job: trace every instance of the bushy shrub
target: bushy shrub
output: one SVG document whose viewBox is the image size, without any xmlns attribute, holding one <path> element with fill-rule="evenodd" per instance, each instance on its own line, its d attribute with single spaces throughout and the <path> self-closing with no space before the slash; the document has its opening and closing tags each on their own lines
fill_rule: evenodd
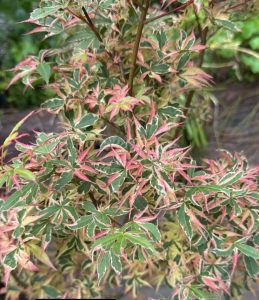
<svg viewBox="0 0 259 300">
<path fill-rule="evenodd" d="M 46 31 L 48 36 L 59 36 L 61 48 L 41 50 L 38 57 L 30 56 L 13 69 L 16 73 L 11 84 L 22 78 L 28 87 L 41 77 L 57 96 L 46 101 L 42 108 L 62 116 L 61 133 L 35 133 L 35 144 L 25 144 L 20 141 L 19 127 L 26 119 L 19 122 L 1 148 L 0 186 L 4 188 L 0 209 L 0 255 L 8 299 L 16 299 L 24 291 L 30 299 L 46 297 L 83 298 L 103 295 L 104 287 L 121 287 L 125 293 L 132 293 L 135 298 L 141 286 L 168 286 L 172 289 L 171 299 L 210 299 L 237 298 L 243 287 L 249 287 L 258 273 L 258 177 L 258 168 L 249 168 L 244 156 L 223 151 L 220 161 L 206 160 L 199 166 L 189 155 L 190 148 L 178 146 L 182 126 L 188 116 L 195 94 L 206 93 L 206 87 L 212 83 L 212 78 L 201 69 L 207 38 L 219 27 L 234 30 L 230 18 L 237 8 L 233 8 L 233 1 L 172 1 L 58 0 L 52 1 L 42 0 L 39 8 L 33 11 L 29 21 L 36 25 L 35 32 Z M 13 141 L 20 155 L 6 163 L 8 147 Z M 183 29 L 186 25 L 185 19 L 192 15 L 197 25 Z"/>
</svg>

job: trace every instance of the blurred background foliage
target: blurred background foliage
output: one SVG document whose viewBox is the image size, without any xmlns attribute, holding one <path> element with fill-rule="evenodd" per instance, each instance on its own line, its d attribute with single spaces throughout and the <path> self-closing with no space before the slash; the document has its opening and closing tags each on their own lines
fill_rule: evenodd
<svg viewBox="0 0 259 300">
<path fill-rule="evenodd" d="M 208 48 L 205 53 L 204 61 L 202 67 L 207 73 L 212 75 L 214 83 L 212 87 L 208 89 L 204 89 L 203 95 L 196 95 L 196 101 L 193 101 L 193 105 L 188 118 L 185 123 L 184 134 L 185 144 L 191 144 L 194 150 L 193 153 L 199 156 L 203 154 L 207 155 L 208 150 L 207 145 L 207 141 L 211 132 L 208 127 L 214 127 L 213 120 L 218 112 L 218 108 L 222 102 L 226 100 L 217 98 L 221 91 L 225 91 L 225 95 L 231 95 L 236 84 L 244 87 L 249 86 L 254 86 L 259 78 L 259 28 L 258 7 L 252 7 L 246 11 L 240 11 L 233 14 L 229 24 L 226 26 L 219 26 L 207 39 Z M 193 23 L 198 22 L 194 14 L 185 19 L 185 25 L 186 29 L 193 27 Z M 234 112 L 236 104 L 229 107 L 229 111 L 237 114 L 236 125 L 237 129 L 242 110 L 249 110 L 249 107 L 240 108 L 239 112 Z M 246 99 L 241 99 L 239 105 L 248 106 Z M 200 15 L 200 23 L 202 27 L 204 23 L 204 16 Z M 219 119 L 223 119 L 226 117 L 223 113 Z M 246 124 L 250 127 L 251 120 Z M 217 147 L 222 146 L 216 141 Z"/>
<path fill-rule="evenodd" d="M 228 30 L 220 25 L 215 33 L 209 37 L 208 42 L 209 48 L 206 52 L 203 67 L 209 74 L 213 75 L 215 85 L 206 93 L 202 95 L 202 102 L 198 97 L 195 102 L 185 126 L 184 132 L 185 144 L 191 144 L 200 151 L 207 145 L 206 126 L 213 118 L 213 113 L 210 108 L 214 105 L 211 92 L 229 84 L 235 82 L 246 82 L 250 84 L 256 82 L 259 77 L 259 20 L 256 10 L 251 9 L 247 14 L 240 15 L 236 14 L 236 19 L 231 20 L 236 27 L 241 28 L 239 32 Z M 29 14 L 38 3 L 38 0 L 0 0 L 0 109 L 16 109 L 21 110 L 39 106 L 41 102 L 49 98 L 51 92 L 42 89 L 43 82 L 38 82 L 34 89 L 30 89 L 24 90 L 24 85 L 20 82 L 16 83 L 11 89 L 6 89 L 12 77 L 12 73 L 8 71 L 28 55 L 37 55 L 40 49 L 53 47 L 53 43 L 58 42 L 56 37 L 44 40 L 44 34 L 39 33 L 30 35 L 25 35 L 34 27 L 29 23 L 19 23 L 29 18 Z M 194 27 L 191 25 L 197 21 L 194 14 L 189 14 L 188 18 L 185 18 L 185 25 L 186 29 Z M 184 103 L 185 98 L 180 96 L 179 101 Z"/>
<path fill-rule="evenodd" d="M 252 82 L 258 79 L 259 75 L 259 57 L 258 53 L 259 47 L 259 20 L 258 15 L 248 14 L 243 20 L 234 22 L 240 30 L 240 32 L 234 32 L 228 31 L 222 28 L 212 37 L 209 44 L 215 51 L 208 51 L 206 57 L 204 66 L 211 67 L 212 74 L 217 81 L 228 80 L 244 80 Z M 219 68 L 224 71 L 218 72 Z"/>
<path fill-rule="evenodd" d="M 50 41 L 43 40 L 44 34 L 25 35 L 34 27 L 27 23 L 20 23 L 29 18 L 30 13 L 33 9 L 34 6 L 38 4 L 38 1 L 32 0 L 0 0 L 0 107 L 5 108 L 10 108 L 25 109 L 36 106 L 46 99 L 48 92 L 42 90 L 40 84 L 36 86 L 34 90 L 30 89 L 24 90 L 24 85 L 20 82 L 15 85 L 11 88 L 7 90 L 8 85 L 13 75 L 9 70 L 17 64 L 23 59 L 29 55 L 38 55 L 39 49 L 48 48 Z"/>
</svg>

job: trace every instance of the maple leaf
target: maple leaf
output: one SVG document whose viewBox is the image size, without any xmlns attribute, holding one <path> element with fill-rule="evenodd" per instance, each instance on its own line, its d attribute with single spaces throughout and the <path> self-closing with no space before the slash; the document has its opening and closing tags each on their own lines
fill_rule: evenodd
<svg viewBox="0 0 259 300">
<path fill-rule="evenodd" d="M 124 112 L 128 111 L 132 112 L 134 107 L 138 105 L 144 104 L 144 101 L 128 95 L 129 89 L 127 84 L 123 87 L 122 87 L 116 84 L 113 89 L 106 89 L 105 92 L 106 95 L 111 95 L 113 96 L 109 99 L 107 109 L 106 107 L 106 112 L 110 113 L 110 118 L 109 116 L 110 122 L 114 117 L 114 116 L 118 114 L 120 110 L 124 111 Z"/>
</svg>

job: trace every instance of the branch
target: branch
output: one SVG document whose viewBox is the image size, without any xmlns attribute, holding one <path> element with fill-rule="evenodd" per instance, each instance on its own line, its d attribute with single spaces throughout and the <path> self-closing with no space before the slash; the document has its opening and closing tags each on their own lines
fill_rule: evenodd
<svg viewBox="0 0 259 300">
<path fill-rule="evenodd" d="M 73 11 L 69 8 L 66 8 L 67 11 L 74 16 L 78 18 L 86 24 L 88 25 L 88 26 L 93 32 L 97 38 L 101 45 L 104 50 L 113 61 L 114 59 L 112 53 L 106 49 L 102 39 L 97 29 L 92 21 L 85 8 L 83 6 L 82 8 L 83 12 L 85 17 L 84 17 L 80 14 L 78 14 Z"/>
<path fill-rule="evenodd" d="M 93 32 L 96 36 L 99 41 L 106 52 L 113 61 L 114 61 L 114 58 L 111 52 L 106 49 L 102 39 L 97 29 L 92 21 L 85 8 L 86 7 L 82 7 L 83 12 L 86 19 L 85 22 Z"/>
<path fill-rule="evenodd" d="M 148 10 L 150 4 L 150 0 L 145 0 L 145 6 L 140 18 L 138 27 L 137 32 L 136 38 L 133 50 L 131 65 L 130 73 L 129 78 L 128 87 L 129 85 L 129 95 L 133 96 L 132 95 L 133 84 L 134 76 L 134 75 L 136 67 L 137 56 L 139 48 L 141 38 Z"/>
<path fill-rule="evenodd" d="M 157 16 L 146 20 L 145 23 L 146 24 L 147 24 L 163 17 L 173 14 L 178 11 L 183 9 L 187 7 L 191 4 L 192 4 L 194 0 L 190 0 L 190 1 L 176 8 L 171 11 L 163 13 Z"/>
<path fill-rule="evenodd" d="M 82 7 L 83 12 L 86 19 L 86 23 L 94 33 L 101 44 L 103 44 L 103 40 L 100 35 L 94 24 L 91 19 L 86 10 L 85 7 Z"/>
<path fill-rule="evenodd" d="M 89 28 L 90 28 L 97 38 L 101 45 L 101 46 L 107 54 L 111 59 L 116 66 L 117 64 L 119 68 L 121 73 L 122 79 L 122 81 L 126 84 L 123 67 L 121 62 L 117 63 L 115 62 L 114 55 L 108 50 L 107 50 L 105 46 L 102 38 L 99 33 L 97 29 L 86 10 L 85 7 L 82 7 L 82 10 L 84 14 L 84 18 L 81 14 L 78 14 L 73 11 L 69 8 L 66 8 L 67 11 L 74 16 L 78 18 L 86 24 L 87 24 Z"/>
</svg>

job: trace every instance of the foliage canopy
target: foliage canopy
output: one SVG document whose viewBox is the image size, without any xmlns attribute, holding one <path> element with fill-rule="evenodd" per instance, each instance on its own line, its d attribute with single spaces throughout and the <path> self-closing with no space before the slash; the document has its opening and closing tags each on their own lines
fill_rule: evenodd
<svg viewBox="0 0 259 300">
<path fill-rule="evenodd" d="M 182 125 L 188 117 L 194 94 L 208 94 L 207 88 L 212 82 L 212 77 L 201 68 L 208 40 L 218 28 L 234 31 L 239 30 L 231 20 L 246 5 L 246 1 L 178 1 L 54 0 L 42 0 L 27 21 L 37 25 L 32 33 L 46 32 L 46 37 L 59 39 L 60 48 L 42 49 L 37 56 L 27 57 L 13 69 L 15 73 L 10 85 L 21 79 L 30 88 L 39 78 L 55 93 L 55 97 L 46 101 L 41 108 L 62 116 L 62 132 L 48 134 L 41 132 L 35 133 L 35 144 L 21 143 L 18 130 L 24 119 L 17 125 L 1 147 L 0 185 L 6 191 L 0 204 L 0 257 L 9 299 L 17 299 L 19 293 L 26 292 L 30 298 L 50 297 L 77 298 L 99 296 L 106 284 L 112 287 L 122 286 L 125 294 L 131 292 L 136 297 L 138 287 L 168 285 L 172 290 L 172 299 L 215 299 L 237 297 L 241 287 L 248 286 L 258 273 L 258 168 L 249 168 L 244 156 L 223 151 L 219 161 L 206 160 L 199 166 L 189 155 L 190 147 L 179 147 Z M 6 164 L 7 148 L 13 141 L 20 154 Z M 195 26 L 187 26 L 190 16 L 195 19 Z"/>
</svg>

